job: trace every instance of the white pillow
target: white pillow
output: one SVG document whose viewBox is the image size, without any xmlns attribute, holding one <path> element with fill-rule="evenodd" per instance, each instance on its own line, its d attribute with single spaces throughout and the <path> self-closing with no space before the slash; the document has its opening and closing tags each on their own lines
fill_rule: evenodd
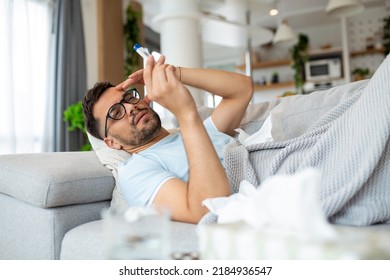
<svg viewBox="0 0 390 280">
<path fill-rule="evenodd" d="M 316 122 L 333 108 L 366 86 L 369 80 L 363 80 L 334 87 L 330 89 L 311 93 L 312 94 L 299 95 L 281 98 L 280 105 L 276 107 L 271 111 L 272 129 L 272 135 L 275 141 L 279 141 L 291 139 L 297 137 L 310 130 Z"/>
<path fill-rule="evenodd" d="M 294 138 L 299 136 L 310 129 L 315 122 L 332 109 L 344 100 L 351 96 L 357 91 L 366 86 L 369 80 L 363 80 L 339 86 L 326 90 L 314 92 L 310 94 L 298 95 L 280 98 L 276 98 L 272 101 L 250 104 L 242 121 L 239 127 L 244 130 L 247 134 L 251 135 L 261 129 L 262 126 L 269 115 L 271 114 L 272 129 L 272 136 L 275 141 L 280 141 Z"/>
<path fill-rule="evenodd" d="M 122 211 L 128 208 L 128 205 L 120 189 L 118 182 L 118 165 L 122 162 L 126 160 L 132 155 L 123 150 L 118 150 L 108 147 L 104 142 L 104 141 L 97 138 L 87 133 L 90 142 L 92 147 L 100 161 L 103 165 L 112 171 L 116 183 L 113 191 L 111 203 L 111 207 Z"/>
</svg>

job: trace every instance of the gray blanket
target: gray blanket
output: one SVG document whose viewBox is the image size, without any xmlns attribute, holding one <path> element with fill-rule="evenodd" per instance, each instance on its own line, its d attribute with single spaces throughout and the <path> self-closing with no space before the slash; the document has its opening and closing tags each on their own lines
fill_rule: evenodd
<svg viewBox="0 0 390 280">
<path fill-rule="evenodd" d="M 390 222 L 390 145 L 389 141 L 390 127 L 390 55 L 384 61 L 371 79 L 347 98 L 316 121 L 306 132 L 299 136 L 288 140 L 256 144 L 246 148 L 237 141 L 232 141 L 225 149 L 225 164 L 228 171 L 228 176 L 234 192 L 238 190 L 239 183 L 245 179 L 257 187 L 266 177 L 278 174 L 291 174 L 299 170 L 310 167 L 320 170 L 322 174 L 321 186 L 318 195 L 324 211 L 330 222 L 345 225 L 363 226 L 383 222 Z"/>
</svg>

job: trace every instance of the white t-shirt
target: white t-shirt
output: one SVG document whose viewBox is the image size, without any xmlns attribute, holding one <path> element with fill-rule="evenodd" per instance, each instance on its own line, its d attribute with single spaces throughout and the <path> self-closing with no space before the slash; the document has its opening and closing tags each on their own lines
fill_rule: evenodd
<svg viewBox="0 0 390 280">
<path fill-rule="evenodd" d="M 139 153 L 132 155 L 127 161 L 120 165 L 118 169 L 119 181 L 119 185 L 124 196 L 129 206 L 150 206 L 152 203 L 160 187 L 169 179 L 175 177 L 188 182 L 188 175 L 189 167 L 187 157 L 185 151 L 181 133 L 171 134 L 149 148 Z M 223 147 L 230 141 L 231 137 L 228 135 L 218 131 L 209 116 L 203 123 L 220 159 L 223 165 Z"/>
</svg>

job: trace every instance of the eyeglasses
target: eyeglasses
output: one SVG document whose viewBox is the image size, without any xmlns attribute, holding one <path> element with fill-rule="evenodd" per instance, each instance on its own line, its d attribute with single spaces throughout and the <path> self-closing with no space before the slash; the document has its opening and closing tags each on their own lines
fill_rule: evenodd
<svg viewBox="0 0 390 280">
<path fill-rule="evenodd" d="M 105 121 L 105 137 L 107 137 L 108 128 L 107 126 L 107 122 L 108 118 L 110 118 L 114 120 L 119 120 L 123 118 L 126 114 L 126 109 L 123 103 L 134 104 L 132 105 L 136 104 L 142 99 L 139 92 L 134 88 L 130 89 L 128 89 L 123 95 L 122 100 L 118 103 L 116 103 L 110 107 L 107 113 Z"/>
</svg>

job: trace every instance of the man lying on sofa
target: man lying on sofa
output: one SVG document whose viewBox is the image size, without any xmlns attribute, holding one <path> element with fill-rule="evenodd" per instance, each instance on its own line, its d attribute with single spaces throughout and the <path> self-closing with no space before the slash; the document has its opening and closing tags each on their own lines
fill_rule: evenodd
<svg viewBox="0 0 390 280">
<path fill-rule="evenodd" d="M 321 171 L 321 182 L 318 191 L 318 198 L 324 214 L 331 223 L 359 226 L 390 222 L 390 84 L 388 78 L 390 74 L 390 57 L 388 56 L 377 70 L 371 79 L 336 87 L 326 91 L 280 99 L 279 104 L 266 114 L 271 116 L 273 141 L 255 143 L 247 147 L 236 141 L 231 141 L 234 130 L 239 124 L 265 123 L 262 115 L 260 122 L 246 117 L 252 106 L 245 112 L 252 96 L 253 86 L 250 78 L 239 74 L 214 70 L 177 68 L 165 64 L 163 58 L 155 64 L 153 60 L 148 60 L 145 69 L 134 73 L 123 83 L 115 87 L 106 83 L 98 84 L 88 92 L 83 101 L 87 128 L 90 134 L 103 140 L 110 147 L 122 152 L 126 151 L 132 155 L 118 170 L 120 188 L 130 206 L 162 205 L 171 208 L 173 220 L 195 223 L 208 211 L 201 204 L 207 198 L 226 196 L 238 191 L 239 183 L 245 180 L 258 187 L 266 178 L 279 174 L 290 174 L 309 167 Z M 193 99 L 184 85 L 193 86 L 223 97 L 222 101 L 210 117 L 202 124 Z M 155 101 L 174 113 L 180 125 L 180 134 L 169 134 L 160 124 L 159 118 L 149 107 L 149 101 Z M 123 91 L 132 84 L 145 84 L 149 96 L 141 101 L 135 91 Z M 264 104 L 254 104 L 262 113 Z M 245 122 L 240 123 L 244 115 Z"/>
<path fill-rule="evenodd" d="M 209 211 L 202 205 L 202 201 L 208 198 L 231 195 L 231 191 L 223 165 L 222 151 L 242 119 L 253 94 L 252 78 L 236 73 L 207 69 L 179 68 L 166 64 L 164 55 L 155 63 L 152 56 L 148 60 L 144 69 L 131 74 L 128 79 L 115 87 L 108 82 L 98 83 L 87 92 L 83 99 L 83 107 L 87 131 L 98 139 L 102 139 L 110 148 L 127 150 L 133 156 L 118 169 L 119 184 L 129 206 L 166 206 L 170 208 L 173 220 L 196 223 Z M 202 123 L 193 98 L 185 85 L 192 86 L 222 97 L 222 100 L 211 116 Z M 180 133 L 171 134 L 161 126 L 160 117 L 148 106 L 151 101 L 157 102 L 175 115 L 180 127 Z M 135 89 L 125 90 L 129 85 L 144 84 L 149 94 L 142 100 Z"/>
</svg>

